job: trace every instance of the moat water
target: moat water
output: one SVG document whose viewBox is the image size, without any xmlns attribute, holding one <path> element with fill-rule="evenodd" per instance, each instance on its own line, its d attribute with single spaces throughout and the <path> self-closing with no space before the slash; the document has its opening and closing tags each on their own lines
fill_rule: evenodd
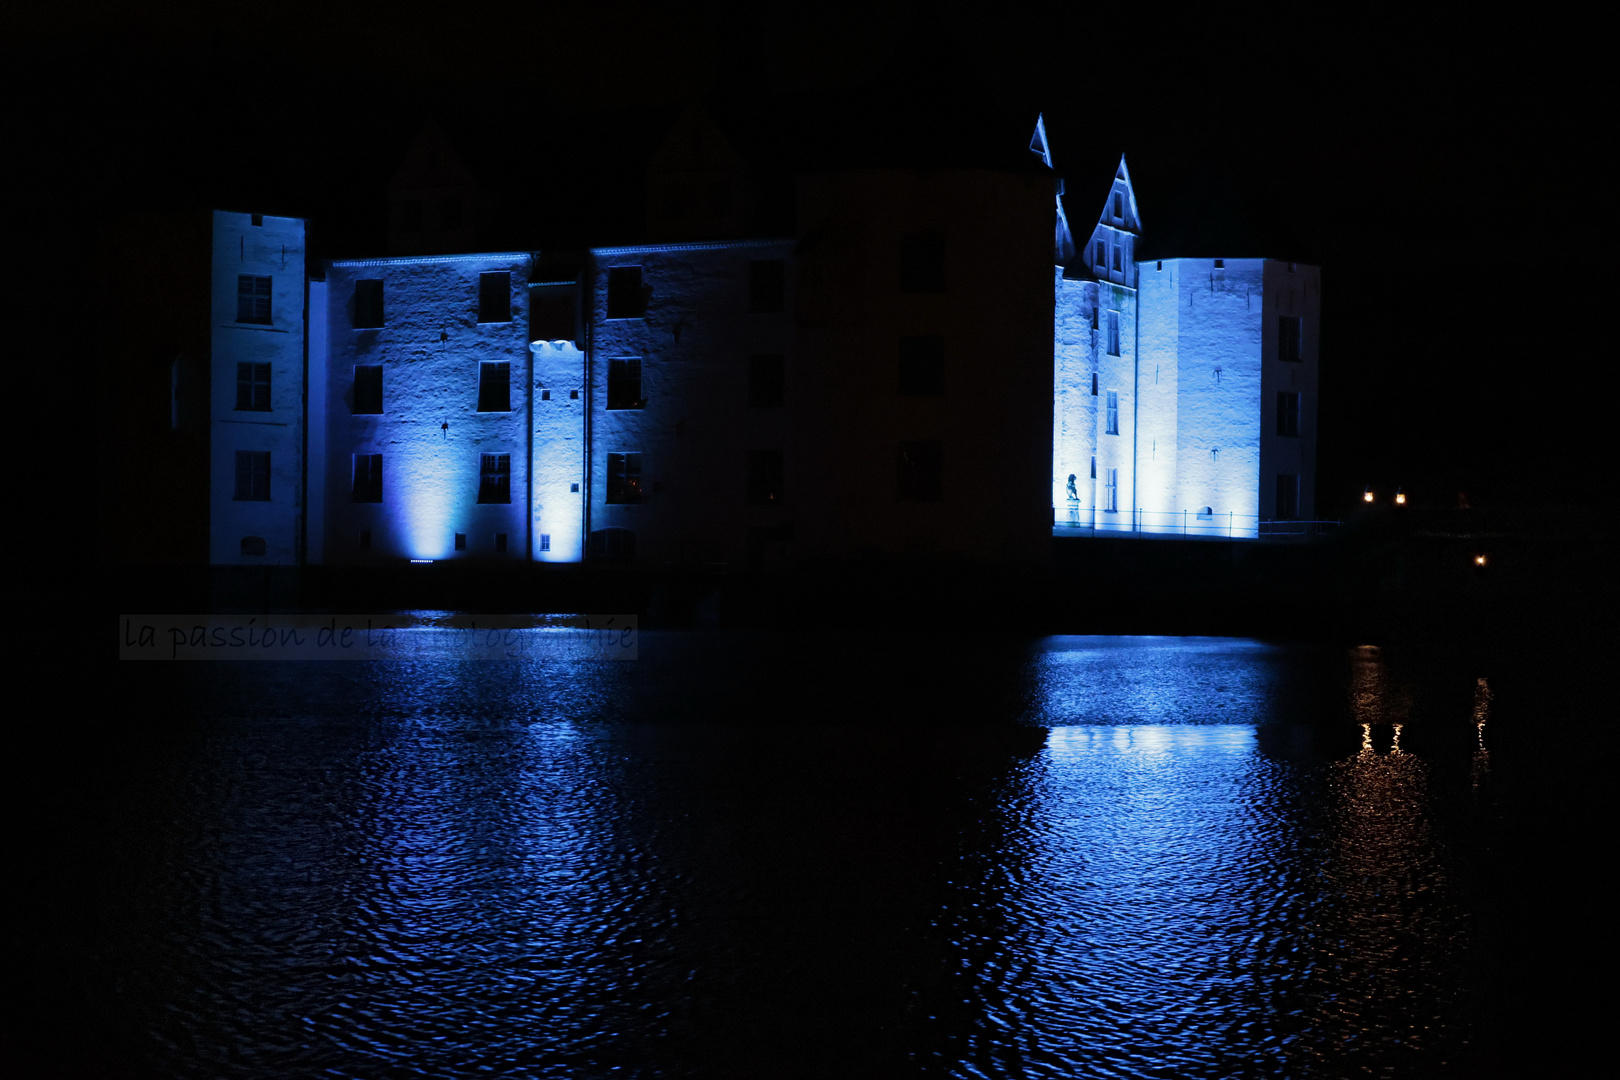
<svg viewBox="0 0 1620 1080">
<path fill-rule="evenodd" d="M 167 740 L 120 770 L 140 774 L 109 797 L 106 896 L 82 937 L 103 1052 L 137 1074 L 183 1077 L 1270 1077 L 1447 1075 L 1475 1059 L 1502 923 L 1489 852 L 1500 815 L 1495 741 L 1504 691 L 1467 662 L 1410 670 L 1375 650 L 1272 645 L 1241 639 L 1060 637 L 1024 641 L 943 634 L 647 634 L 628 663 L 543 647 L 512 657 L 469 653 L 451 634 L 422 629 L 392 655 L 371 661 L 119 664 L 120 696 L 170 720 Z"/>
</svg>

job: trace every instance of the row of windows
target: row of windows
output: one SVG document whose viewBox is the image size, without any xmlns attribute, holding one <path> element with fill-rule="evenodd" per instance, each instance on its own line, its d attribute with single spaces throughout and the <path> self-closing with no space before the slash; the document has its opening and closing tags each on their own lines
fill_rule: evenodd
<svg viewBox="0 0 1620 1080">
<path fill-rule="evenodd" d="M 480 273 L 479 287 L 478 320 L 480 324 L 511 322 L 511 292 L 510 271 Z M 354 282 L 352 324 L 356 329 L 379 328 L 385 326 L 384 283 L 382 279 L 359 279 Z"/>
<path fill-rule="evenodd" d="M 651 290 L 643 284 L 642 266 L 609 267 L 606 318 L 611 319 L 644 318 Z M 786 310 L 786 264 L 784 260 L 754 260 L 749 263 L 749 292 L 748 311 L 752 313 L 778 313 Z"/>
<path fill-rule="evenodd" d="M 510 503 L 511 458 L 509 454 L 481 454 L 477 502 L 496 504 Z M 353 454 L 351 501 L 357 503 L 383 503 L 383 454 Z"/>
<path fill-rule="evenodd" d="M 1114 272 L 1124 272 L 1125 248 L 1123 243 L 1110 245 L 1106 239 L 1100 238 L 1095 242 L 1095 252 L 1094 263 L 1098 271 L 1104 273 L 1108 271 L 1110 259 L 1110 247 L 1112 251 L 1112 263 Z"/>
</svg>

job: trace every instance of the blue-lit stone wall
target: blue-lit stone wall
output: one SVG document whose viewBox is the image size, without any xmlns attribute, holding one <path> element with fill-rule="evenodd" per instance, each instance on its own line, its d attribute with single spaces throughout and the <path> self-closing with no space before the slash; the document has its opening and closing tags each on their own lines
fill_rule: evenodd
<svg viewBox="0 0 1620 1080">
<path fill-rule="evenodd" d="M 584 504 L 587 467 L 584 428 L 588 400 L 586 395 L 585 356 L 573 340 L 534 340 L 531 344 L 534 465 L 530 497 L 533 537 L 532 559 L 543 562 L 579 562 L 585 555 Z"/>
<path fill-rule="evenodd" d="M 217 210 L 214 214 L 211 277 L 210 506 L 210 562 L 215 564 L 292 565 L 300 559 L 305 275 L 305 226 L 298 218 L 259 216 Z M 269 409 L 238 409 L 239 364 L 269 365 Z M 268 490 L 247 492 L 264 498 L 237 499 L 237 452 L 269 453 Z M 253 297 L 248 311 L 239 305 L 240 278 L 270 281 L 268 296 Z"/>
<path fill-rule="evenodd" d="M 326 392 L 327 405 L 325 561 L 329 563 L 455 559 L 520 560 L 527 557 L 531 371 L 527 324 L 529 257 L 525 252 L 340 261 L 327 268 L 325 317 L 327 321 Z M 480 276 L 487 272 L 509 272 L 509 321 L 480 323 Z M 509 363 L 509 409 L 479 412 L 480 364 Z M 481 455 L 507 455 L 509 503 L 479 503 Z M 382 454 L 382 501 L 354 502 L 354 455 Z M 382 413 L 355 413 L 355 366 L 382 366 Z M 382 281 L 382 326 L 368 328 L 357 309 L 357 281 Z M 456 534 L 464 536 L 464 549 L 456 549 Z M 505 537 L 505 552 L 497 550 L 500 535 Z"/>
</svg>

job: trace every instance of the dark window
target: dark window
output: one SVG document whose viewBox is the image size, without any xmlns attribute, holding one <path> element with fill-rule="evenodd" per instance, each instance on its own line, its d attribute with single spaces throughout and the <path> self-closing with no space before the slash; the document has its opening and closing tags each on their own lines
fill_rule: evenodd
<svg viewBox="0 0 1620 1080">
<path fill-rule="evenodd" d="M 382 454 L 355 454 L 353 458 L 353 479 L 351 501 L 357 503 L 382 503 Z"/>
<path fill-rule="evenodd" d="M 237 384 L 236 409 L 240 411 L 270 411 L 271 363 L 238 362 L 237 367 Z"/>
<path fill-rule="evenodd" d="M 641 453 L 608 453 L 608 464 L 606 502 L 610 504 L 624 504 L 641 503 L 643 496 L 641 473 Z"/>
<path fill-rule="evenodd" d="M 546 401 L 550 401 L 550 389 L 543 389 L 541 392 L 541 400 Z"/>
<path fill-rule="evenodd" d="M 571 483 L 570 488 L 570 493 L 578 493 L 580 489 L 579 485 L 576 481 L 575 483 Z"/>
<path fill-rule="evenodd" d="M 1276 500 L 1274 516 L 1276 520 L 1296 520 L 1299 516 L 1299 477 L 1294 474 L 1277 474 L 1276 479 Z"/>
<path fill-rule="evenodd" d="M 635 535 L 632 530 L 616 527 L 611 527 L 593 531 L 590 535 L 590 555 L 595 559 L 630 561 L 635 557 Z"/>
<path fill-rule="evenodd" d="M 781 504 L 784 496 L 784 465 L 783 452 L 778 449 L 749 451 L 746 497 L 748 504 Z"/>
<path fill-rule="evenodd" d="M 459 532 L 454 534 L 454 550 L 458 551 L 462 551 L 466 550 L 466 538 L 465 534 Z"/>
<path fill-rule="evenodd" d="M 576 400 L 580 397 L 579 392 L 576 388 L 576 390 L 570 390 L 570 400 Z"/>
<path fill-rule="evenodd" d="M 1299 392 L 1291 391 L 1279 391 L 1277 395 L 1277 421 L 1276 432 L 1278 436 L 1298 437 L 1300 433 L 1300 406 L 1301 396 Z"/>
<path fill-rule="evenodd" d="M 750 262 L 749 292 L 749 311 L 757 313 L 781 312 L 785 310 L 786 268 L 784 260 L 760 260 Z"/>
<path fill-rule="evenodd" d="M 551 538 L 550 534 L 540 534 L 539 539 L 539 550 L 543 552 L 549 552 L 551 549 Z"/>
<path fill-rule="evenodd" d="M 1109 355 L 1121 356 L 1120 331 L 1120 313 L 1116 311 L 1108 311 L 1108 333 L 1107 350 Z"/>
<path fill-rule="evenodd" d="M 609 363 L 607 397 L 607 408 L 611 410 L 618 409 L 639 409 L 645 407 L 645 400 L 642 395 L 642 361 L 637 358 L 611 359 Z"/>
<path fill-rule="evenodd" d="M 480 482 L 477 500 L 480 503 L 510 503 L 510 454 L 481 454 Z"/>
<path fill-rule="evenodd" d="M 643 317 L 644 309 L 641 266 L 609 268 L 608 280 L 607 319 Z"/>
<path fill-rule="evenodd" d="M 383 410 L 383 365 L 356 365 L 354 371 L 353 414 L 381 414 Z"/>
<path fill-rule="evenodd" d="M 766 408 L 783 407 L 785 399 L 785 380 L 784 357 L 780 354 L 762 354 L 750 357 L 748 402 L 751 407 Z"/>
<path fill-rule="evenodd" d="M 945 235 L 941 232 L 906 233 L 901 239 L 901 287 L 903 291 L 936 293 L 945 291 L 944 263 L 945 259 Z"/>
<path fill-rule="evenodd" d="M 1117 219 L 1123 219 L 1123 196 L 1121 192 L 1117 191 L 1113 194 L 1114 216 Z"/>
<path fill-rule="evenodd" d="M 353 327 L 358 328 L 378 328 L 384 326 L 383 281 L 379 279 L 362 279 L 355 282 Z"/>
<path fill-rule="evenodd" d="M 245 556 L 264 556 L 267 551 L 267 545 L 264 538 L 255 536 L 246 536 L 240 540 L 240 555 Z"/>
<path fill-rule="evenodd" d="M 510 364 L 506 362 L 481 362 L 480 367 L 477 412 L 510 412 Z"/>
<path fill-rule="evenodd" d="M 270 451 L 235 451 L 235 485 L 233 499 L 240 501 L 268 501 L 270 497 Z"/>
<path fill-rule="evenodd" d="M 263 214 L 250 214 L 250 222 L 252 227 L 262 227 L 263 223 Z"/>
<path fill-rule="evenodd" d="M 1279 316 L 1278 353 L 1279 360 L 1286 362 L 1300 362 L 1302 358 L 1302 319 L 1296 316 Z"/>
<path fill-rule="evenodd" d="M 1096 245 L 1095 265 L 1101 270 L 1106 271 L 1108 263 L 1107 254 L 1107 240 L 1099 239 Z"/>
<path fill-rule="evenodd" d="M 401 231 L 408 233 L 418 233 L 422 230 L 423 216 L 423 202 L 418 199 L 408 199 L 401 203 L 399 223 Z"/>
<path fill-rule="evenodd" d="M 1090 479 L 1095 480 L 1097 477 L 1096 459 L 1094 455 L 1090 459 Z"/>
<path fill-rule="evenodd" d="M 268 325 L 272 324 L 271 305 L 271 278 L 246 275 L 238 275 L 238 307 L 237 322 L 255 324 Z"/>
<path fill-rule="evenodd" d="M 1094 371 L 1091 376 L 1091 396 L 1098 396 L 1098 374 Z"/>
<path fill-rule="evenodd" d="M 494 541 L 495 550 L 498 554 L 507 552 L 508 533 L 501 532 L 495 534 Z"/>
<path fill-rule="evenodd" d="M 479 309 L 478 322 L 483 323 L 503 323 L 511 321 L 510 292 L 510 272 L 488 272 L 480 274 Z"/>
<path fill-rule="evenodd" d="M 899 443 L 897 463 L 897 496 L 900 501 L 937 501 L 942 499 L 942 444 L 937 440 Z"/>
<path fill-rule="evenodd" d="M 1214 268 L 1224 268 L 1224 259 L 1214 259 L 1213 262 Z"/>
<path fill-rule="evenodd" d="M 939 396 L 944 394 L 943 341 L 938 336 L 901 337 L 899 346 L 898 394 L 905 396 Z"/>
<path fill-rule="evenodd" d="M 1123 272 L 1123 261 L 1124 245 L 1123 241 L 1114 246 L 1113 251 L 1113 269 L 1117 272 Z"/>
<path fill-rule="evenodd" d="M 452 197 L 442 198 L 440 205 L 440 220 L 441 230 L 452 231 L 461 229 L 463 225 L 463 205 L 461 199 Z"/>
<path fill-rule="evenodd" d="M 1118 392 L 1114 390 L 1109 390 L 1106 396 L 1106 434 L 1113 435 L 1119 435 L 1119 411 Z"/>
</svg>

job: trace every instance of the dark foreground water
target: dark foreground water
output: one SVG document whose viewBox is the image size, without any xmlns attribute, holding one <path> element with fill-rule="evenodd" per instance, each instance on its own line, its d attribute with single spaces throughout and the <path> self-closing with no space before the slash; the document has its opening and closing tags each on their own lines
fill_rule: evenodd
<svg viewBox="0 0 1620 1080">
<path fill-rule="evenodd" d="M 1500 959 L 1516 906 L 1501 899 L 1499 761 L 1492 758 L 1504 691 L 1466 661 L 1405 668 L 1375 650 L 1309 649 L 1230 639 L 1080 638 L 983 642 L 970 637 L 645 634 L 635 662 L 600 661 L 548 646 L 511 659 L 471 653 L 447 633 L 422 631 L 381 662 L 122 664 L 109 677 L 126 716 L 163 732 L 105 767 L 91 900 L 80 899 L 62 956 L 84 1014 L 77 1051 L 123 1075 L 191 1077 L 1274 1077 L 1480 1075 L 1504 999 Z"/>
</svg>

